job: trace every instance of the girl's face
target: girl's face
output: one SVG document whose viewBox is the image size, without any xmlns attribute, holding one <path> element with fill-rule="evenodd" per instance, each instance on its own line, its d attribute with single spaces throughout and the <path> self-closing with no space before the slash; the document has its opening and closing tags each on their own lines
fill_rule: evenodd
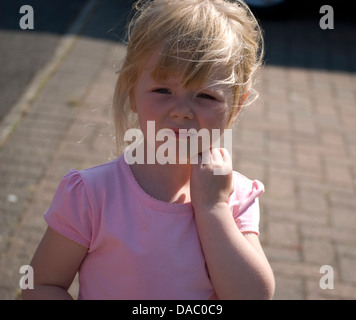
<svg viewBox="0 0 356 320">
<path fill-rule="evenodd" d="M 162 129 L 172 129 L 176 134 L 176 139 L 180 138 L 178 134 L 180 129 L 194 129 L 198 131 L 208 128 L 210 135 L 213 129 L 219 129 L 222 134 L 227 125 L 232 110 L 233 100 L 233 90 L 226 85 L 217 82 L 219 75 L 214 79 L 205 84 L 204 88 L 192 87 L 184 88 L 180 77 L 175 76 L 169 77 L 165 80 L 157 82 L 151 75 L 156 65 L 158 58 L 158 54 L 152 54 L 145 65 L 134 89 L 133 95 L 131 99 L 132 110 L 138 113 L 139 123 L 145 137 L 147 133 L 147 121 L 154 121 L 155 125 L 155 138 L 158 131 Z"/>
</svg>

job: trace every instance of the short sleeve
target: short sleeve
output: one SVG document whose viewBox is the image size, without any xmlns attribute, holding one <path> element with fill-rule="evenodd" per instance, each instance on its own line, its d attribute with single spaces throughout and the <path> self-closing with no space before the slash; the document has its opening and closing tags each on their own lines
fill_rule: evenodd
<svg viewBox="0 0 356 320">
<path fill-rule="evenodd" d="M 260 181 L 256 180 L 251 180 L 238 173 L 234 172 L 234 180 L 235 188 L 233 193 L 230 197 L 229 202 L 230 209 L 232 213 L 237 226 L 241 232 L 253 232 L 259 235 L 259 226 L 260 216 L 259 197 L 264 191 L 264 185 Z"/>
<path fill-rule="evenodd" d="M 89 201 L 86 193 L 85 186 L 79 173 L 81 172 L 71 169 L 62 179 L 57 189 L 51 204 L 49 208 L 44 215 L 45 221 L 47 222 L 48 226 L 64 236 L 88 248 L 90 247 L 90 243 L 92 231 L 91 224 L 91 210 Z"/>
</svg>

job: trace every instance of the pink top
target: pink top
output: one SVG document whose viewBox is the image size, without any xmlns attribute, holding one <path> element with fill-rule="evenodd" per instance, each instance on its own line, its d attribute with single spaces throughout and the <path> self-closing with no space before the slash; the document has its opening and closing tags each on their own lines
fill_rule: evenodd
<svg viewBox="0 0 356 320">
<path fill-rule="evenodd" d="M 45 214 L 45 219 L 49 226 L 64 236 L 88 248 L 88 252 L 79 270 L 79 299 L 131 299 L 154 300 L 175 299 L 179 300 L 216 298 L 206 267 L 195 223 L 194 212 L 191 203 L 177 204 L 166 203 L 153 198 L 144 192 L 135 179 L 129 166 L 121 156 L 111 162 L 92 168 L 80 171 L 70 170 L 63 178 L 56 192 L 51 205 Z M 229 204 L 237 226 L 241 232 L 251 231 L 258 234 L 259 216 L 258 196 L 265 190 L 261 182 L 250 180 L 234 171 L 235 192 L 230 197 Z"/>
</svg>

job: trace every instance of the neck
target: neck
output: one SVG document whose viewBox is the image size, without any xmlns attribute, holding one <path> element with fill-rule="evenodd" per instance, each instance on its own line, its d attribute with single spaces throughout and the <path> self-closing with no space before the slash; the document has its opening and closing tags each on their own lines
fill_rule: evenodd
<svg viewBox="0 0 356 320">
<path fill-rule="evenodd" d="M 151 196 L 159 200 L 171 203 L 185 203 L 190 201 L 190 165 L 174 164 L 168 164 L 164 165 L 156 164 L 131 164 L 131 169 L 136 179 L 144 191 Z"/>
</svg>

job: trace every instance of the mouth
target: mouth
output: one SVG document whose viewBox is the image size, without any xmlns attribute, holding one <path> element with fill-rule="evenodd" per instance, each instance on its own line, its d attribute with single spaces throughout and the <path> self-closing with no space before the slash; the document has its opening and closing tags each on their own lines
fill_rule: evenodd
<svg viewBox="0 0 356 320">
<path fill-rule="evenodd" d="M 167 129 L 162 129 L 162 130 L 165 134 L 166 135 L 173 137 L 174 137 L 177 139 L 187 139 L 188 137 L 192 137 L 196 135 L 195 134 L 194 132 L 189 132 L 189 129 L 180 129 L 172 128 L 174 129 L 165 128 Z"/>
</svg>

